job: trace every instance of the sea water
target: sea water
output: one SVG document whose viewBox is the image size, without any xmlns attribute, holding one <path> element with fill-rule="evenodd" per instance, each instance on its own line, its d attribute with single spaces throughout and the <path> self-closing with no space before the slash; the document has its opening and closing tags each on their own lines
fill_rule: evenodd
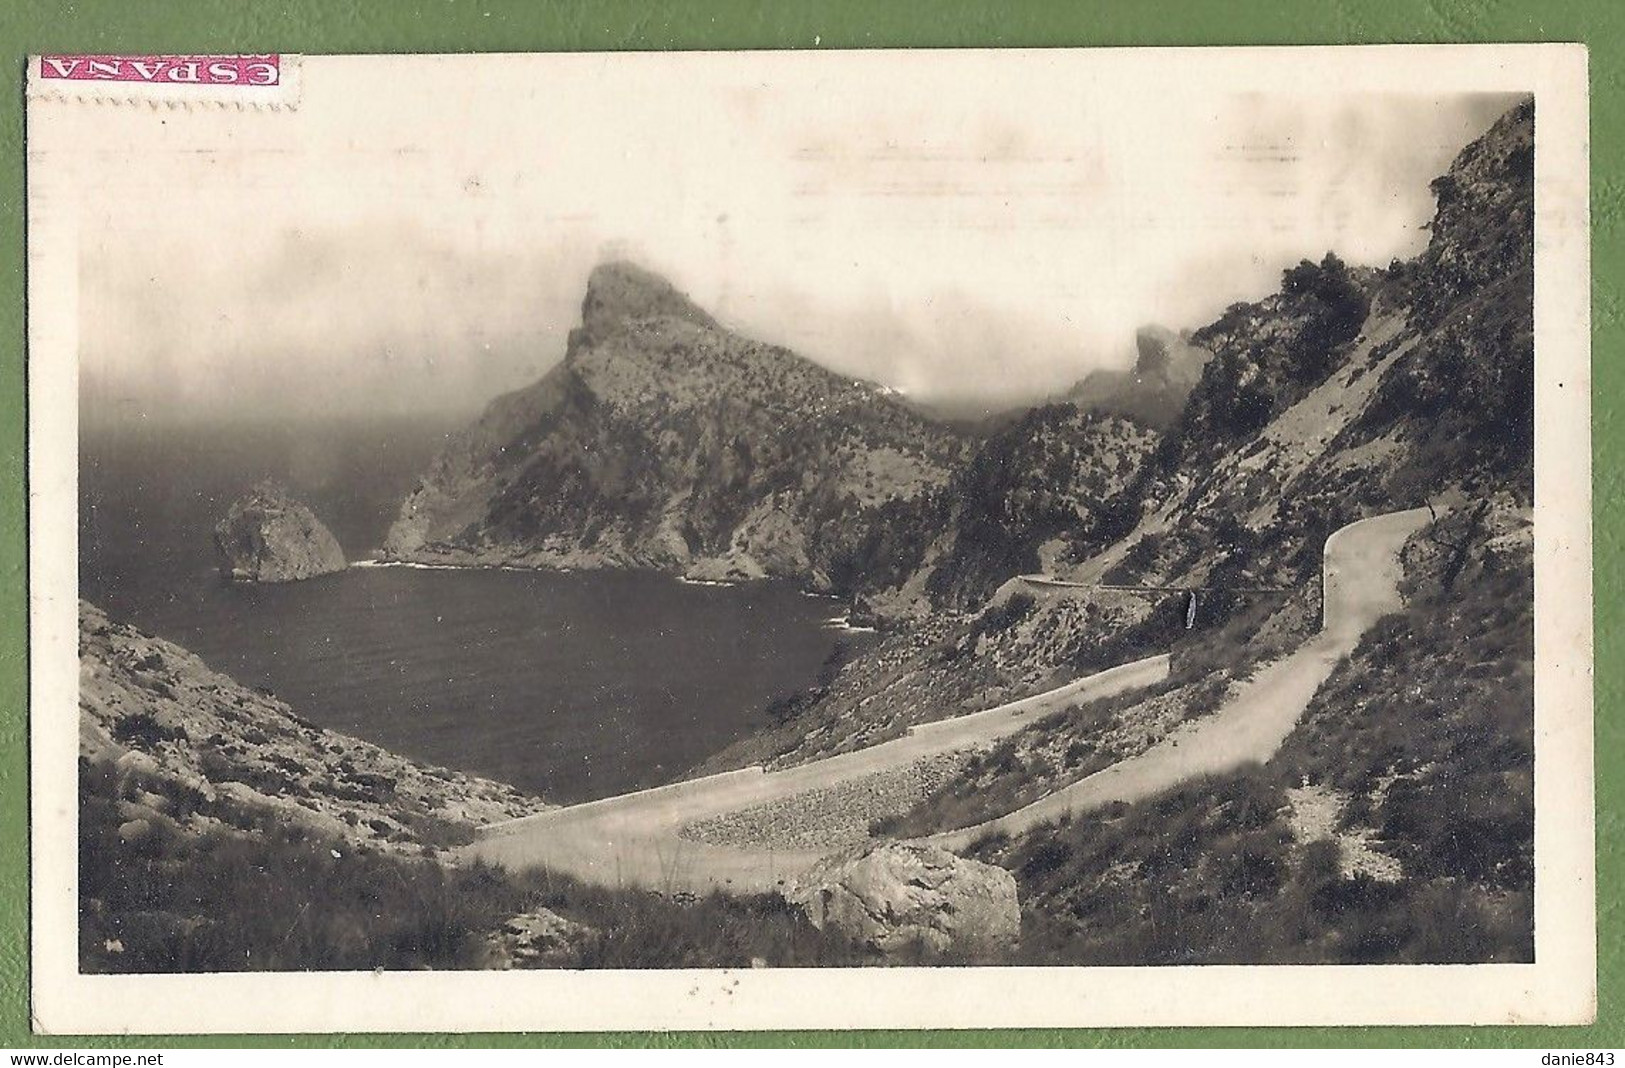
<svg viewBox="0 0 1625 1068">
<path fill-rule="evenodd" d="M 767 725 L 762 710 L 775 695 L 807 686 L 838 643 L 865 640 L 829 623 L 840 611 L 830 599 L 807 597 L 790 584 L 696 585 L 651 572 L 458 570 L 363 566 L 297 583 L 255 586 L 222 581 L 212 552 L 211 529 L 234 495 L 262 476 L 279 477 L 329 524 L 351 559 L 368 559 L 443 431 L 409 419 L 360 425 L 138 427 L 81 436 L 80 594 L 120 619 L 182 645 L 245 685 L 267 688 L 312 721 L 419 759 L 498 779 L 560 802 L 575 802 L 669 781 L 729 743 Z"/>
</svg>

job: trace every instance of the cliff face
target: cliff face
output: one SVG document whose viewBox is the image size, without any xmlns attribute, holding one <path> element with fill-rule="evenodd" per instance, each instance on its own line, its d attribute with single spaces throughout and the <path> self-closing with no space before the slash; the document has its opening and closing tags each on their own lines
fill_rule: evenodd
<svg viewBox="0 0 1625 1068">
<path fill-rule="evenodd" d="M 386 554 L 399 559 L 579 566 L 644 566 L 708 580 L 788 575 L 827 589 L 853 544 L 882 521 L 883 507 L 920 498 L 943 486 L 963 446 L 957 437 L 892 400 L 878 386 L 837 376 L 784 349 L 746 339 L 723 328 L 662 279 L 624 263 L 595 269 L 563 362 L 535 385 L 494 401 L 480 420 L 447 446 L 404 505 L 386 543 Z"/>
<path fill-rule="evenodd" d="M 214 532 L 223 573 L 236 581 L 272 583 L 294 581 L 343 570 L 348 565 L 338 541 L 306 505 L 292 499 L 282 487 L 266 481 L 232 504 Z"/>
<path fill-rule="evenodd" d="M 1377 271 L 1353 271 L 1332 257 L 1286 271 L 1281 292 L 1256 303 L 1237 306 L 1193 336 L 1216 354 L 1137 489 L 1135 508 L 1143 518 L 1110 560 L 1118 577 L 1133 580 L 1256 579 L 1270 585 L 1301 581 L 1313 573 L 1313 551 L 1326 531 L 1366 512 L 1471 498 L 1491 500 L 1497 515 L 1513 515 L 1533 504 L 1533 102 L 1517 106 L 1463 151 L 1433 187 L 1438 203 L 1428 247 L 1418 258 Z"/>
</svg>

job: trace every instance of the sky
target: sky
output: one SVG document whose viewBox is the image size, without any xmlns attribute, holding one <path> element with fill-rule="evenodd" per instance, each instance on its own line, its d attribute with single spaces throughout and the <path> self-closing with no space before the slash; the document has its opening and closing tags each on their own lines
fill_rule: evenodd
<svg viewBox="0 0 1625 1068">
<path fill-rule="evenodd" d="M 37 201 L 78 219 L 81 388 L 85 417 L 175 418 L 475 412 L 494 396 L 532 381 L 560 359 L 593 264 L 627 258 L 662 273 L 733 328 L 926 400 L 1014 404 L 1060 391 L 1095 368 L 1127 366 L 1138 326 L 1200 327 L 1232 302 L 1272 293 L 1285 266 L 1333 249 L 1352 263 L 1382 264 L 1421 251 L 1433 205 L 1427 183 L 1515 100 L 1506 94 L 1404 93 L 1275 76 L 1261 90 L 1234 73 L 1220 85 L 1170 64 L 1097 63 L 1080 53 L 828 53 L 305 59 L 297 111 L 70 108 L 41 102 L 30 115 L 30 175 Z"/>
</svg>

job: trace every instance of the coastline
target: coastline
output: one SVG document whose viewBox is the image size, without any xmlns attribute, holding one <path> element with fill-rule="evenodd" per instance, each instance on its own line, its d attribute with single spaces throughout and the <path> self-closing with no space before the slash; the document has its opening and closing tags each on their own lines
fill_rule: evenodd
<svg viewBox="0 0 1625 1068">
<path fill-rule="evenodd" d="M 545 563 L 522 564 L 511 562 L 431 562 L 383 557 L 367 557 L 349 561 L 346 569 L 403 569 L 427 571 L 494 571 L 524 573 L 538 572 L 564 574 L 593 571 L 643 572 L 668 578 L 684 586 L 724 589 L 736 589 L 755 584 L 766 584 L 790 581 L 788 576 L 765 575 L 730 579 L 715 579 L 694 577 L 689 574 L 676 574 L 646 565 L 634 565 L 605 561 L 596 566 L 580 566 Z M 821 626 L 850 633 L 878 633 L 879 627 L 850 623 L 850 613 L 827 618 Z M 797 593 L 806 598 L 839 601 L 838 595 L 798 585 Z"/>
</svg>

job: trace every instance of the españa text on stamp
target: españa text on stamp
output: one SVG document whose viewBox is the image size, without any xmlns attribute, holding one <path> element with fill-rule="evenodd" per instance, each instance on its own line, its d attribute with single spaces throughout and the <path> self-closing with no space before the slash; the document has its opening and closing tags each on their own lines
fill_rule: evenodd
<svg viewBox="0 0 1625 1068">
<path fill-rule="evenodd" d="M 213 104 L 243 107 L 287 108 L 298 104 L 299 56 L 272 54 L 164 54 L 142 55 L 88 54 L 48 54 L 32 57 L 28 69 L 28 89 L 31 99 L 99 103 L 164 105 L 178 107 Z"/>
<path fill-rule="evenodd" d="M 279 56 L 272 54 L 255 55 L 160 55 L 138 56 L 98 55 L 44 55 L 40 57 L 40 75 L 43 80 L 137 82 L 177 85 L 227 85 L 266 86 L 279 84 Z"/>
</svg>

